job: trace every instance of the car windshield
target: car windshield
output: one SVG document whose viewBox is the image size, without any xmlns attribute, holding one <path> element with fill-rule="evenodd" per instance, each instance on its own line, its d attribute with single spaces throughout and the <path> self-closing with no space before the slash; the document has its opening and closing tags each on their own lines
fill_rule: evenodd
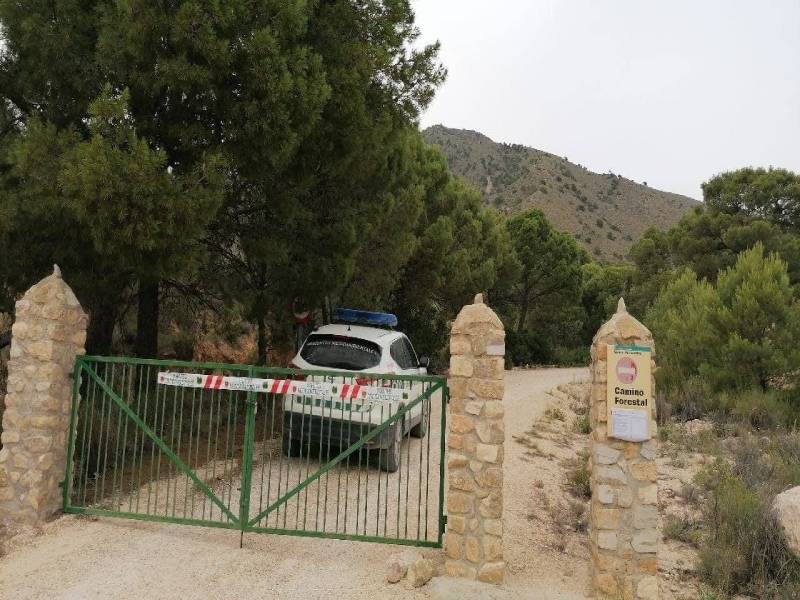
<svg viewBox="0 0 800 600">
<path fill-rule="evenodd" d="M 381 349 L 377 344 L 361 339 L 335 335 L 323 335 L 318 334 L 309 336 L 300 353 L 301 357 L 309 363 L 317 366 L 358 371 L 368 369 L 378 365 L 381 357 Z"/>
</svg>

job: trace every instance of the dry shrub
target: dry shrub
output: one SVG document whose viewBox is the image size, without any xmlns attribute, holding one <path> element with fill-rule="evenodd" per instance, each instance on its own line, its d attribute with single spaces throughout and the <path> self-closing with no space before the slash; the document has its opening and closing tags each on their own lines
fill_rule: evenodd
<svg viewBox="0 0 800 600">
<path fill-rule="evenodd" d="M 698 481 L 708 492 L 703 517 L 705 533 L 700 544 L 700 573 L 703 580 L 724 594 L 745 593 L 769 599 L 795 598 L 800 586 L 800 564 L 788 548 L 770 508 L 776 487 L 782 484 L 775 475 L 776 471 L 774 463 L 781 460 L 779 456 L 766 454 L 760 451 L 752 440 L 748 440 L 735 450 L 732 465 L 720 459 L 698 475 Z"/>
</svg>

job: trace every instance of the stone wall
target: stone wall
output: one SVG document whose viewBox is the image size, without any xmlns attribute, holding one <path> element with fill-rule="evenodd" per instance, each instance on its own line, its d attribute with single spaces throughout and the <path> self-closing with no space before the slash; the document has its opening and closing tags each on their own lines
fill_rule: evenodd
<svg viewBox="0 0 800 600">
<path fill-rule="evenodd" d="M 657 560 L 658 545 L 660 540 L 657 484 L 657 436 L 655 420 L 655 403 L 651 402 L 651 440 L 644 442 L 630 442 L 609 438 L 606 412 L 607 344 L 622 344 L 651 347 L 651 357 L 655 351 L 653 338 L 649 330 L 627 312 L 621 299 L 616 314 L 598 330 L 591 348 L 592 363 L 591 368 L 592 383 L 590 395 L 592 435 L 591 440 L 591 486 L 592 490 L 590 532 L 594 587 L 601 597 L 628 599 L 658 599 Z M 653 397 L 656 385 L 651 381 Z"/>
<path fill-rule="evenodd" d="M 502 322 L 492 310 L 483 303 L 482 295 L 478 293 L 473 304 L 463 307 L 452 327 L 450 343 L 450 397 L 448 421 L 447 488 L 447 532 L 445 537 L 446 571 L 448 575 L 501 584 L 504 578 L 502 507 L 503 498 L 504 414 L 503 408 L 505 336 Z"/>
<path fill-rule="evenodd" d="M 72 382 L 71 376 L 76 356 L 84 352 L 87 318 L 71 289 L 61 278 L 60 272 L 56 266 L 53 274 L 31 287 L 16 305 L 9 362 L 6 407 L 3 417 L 2 449 L 0 453 L 0 518 L 14 525 L 37 525 L 61 508 L 62 492 L 59 484 L 64 478 L 66 462 L 66 441 L 71 410 Z"/>
</svg>

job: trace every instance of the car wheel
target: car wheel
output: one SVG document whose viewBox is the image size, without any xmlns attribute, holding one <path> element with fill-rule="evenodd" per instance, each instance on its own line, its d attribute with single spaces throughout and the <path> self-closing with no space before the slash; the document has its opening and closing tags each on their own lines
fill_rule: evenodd
<svg viewBox="0 0 800 600">
<path fill-rule="evenodd" d="M 402 438 L 402 433 L 403 429 L 402 422 L 398 422 L 392 426 L 391 435 L 391 441 L 386 449 L 379 451 L 380 455 L 380 466 L 382 470 L 393 473 L 397 471 L 399 467 Z"/>
<path fill-rule="evenodd" d="M 423 404 L 422 409 L 422 414 L 419 423 L 412 427 L 410 431 L 410 435 L 416 438 L 424 438 L 428 431 L 429 419 L 430 418 L 429 413 L 430 407 Z"/>
</svg>

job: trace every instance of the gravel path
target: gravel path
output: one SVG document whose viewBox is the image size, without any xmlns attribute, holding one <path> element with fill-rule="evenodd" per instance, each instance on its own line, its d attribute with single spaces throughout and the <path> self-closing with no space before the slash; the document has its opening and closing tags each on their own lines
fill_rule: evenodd
<svg viewBox="0 0 800 600">
<path fill-rule="evenodd" d="M 586 369 L 545 369 L 507 372 L 506 415 L 505 551 L 509 567 L 505 589 L 466 588 L 460 585 L 449 586 L 442 577 L 420 590 L 408 590 L 402 585 L 385 584 L 385 561 L 398 547 L 390 545 L 247 533 L 243 547 L 240 551 L 238 531 L 112 519 L 90 519 L 66 516 L 47 524 L 40 536 L 19 536 L 9 543 L 7 555 L 0 559 L 0 598 L 4 599 L 179 598 L 183 600 L 214 598 L 343 598 L 534 598 L 563 599 L 582 598 L 587 566 L 560 563 L 557 555 L 531 544 L 531 529 L 537 525 L 527 519 L 533 481 L 542 475 L 530 471 L 536 468 L 522 459 L 524 448 L 514 443 L 512 437 L 524 431 L 554 400 L 545 393 L 554 386 L 586 378 Z M 422 553 L 441 562 L 441 551 L 428 549 Z"/>
</svg>

